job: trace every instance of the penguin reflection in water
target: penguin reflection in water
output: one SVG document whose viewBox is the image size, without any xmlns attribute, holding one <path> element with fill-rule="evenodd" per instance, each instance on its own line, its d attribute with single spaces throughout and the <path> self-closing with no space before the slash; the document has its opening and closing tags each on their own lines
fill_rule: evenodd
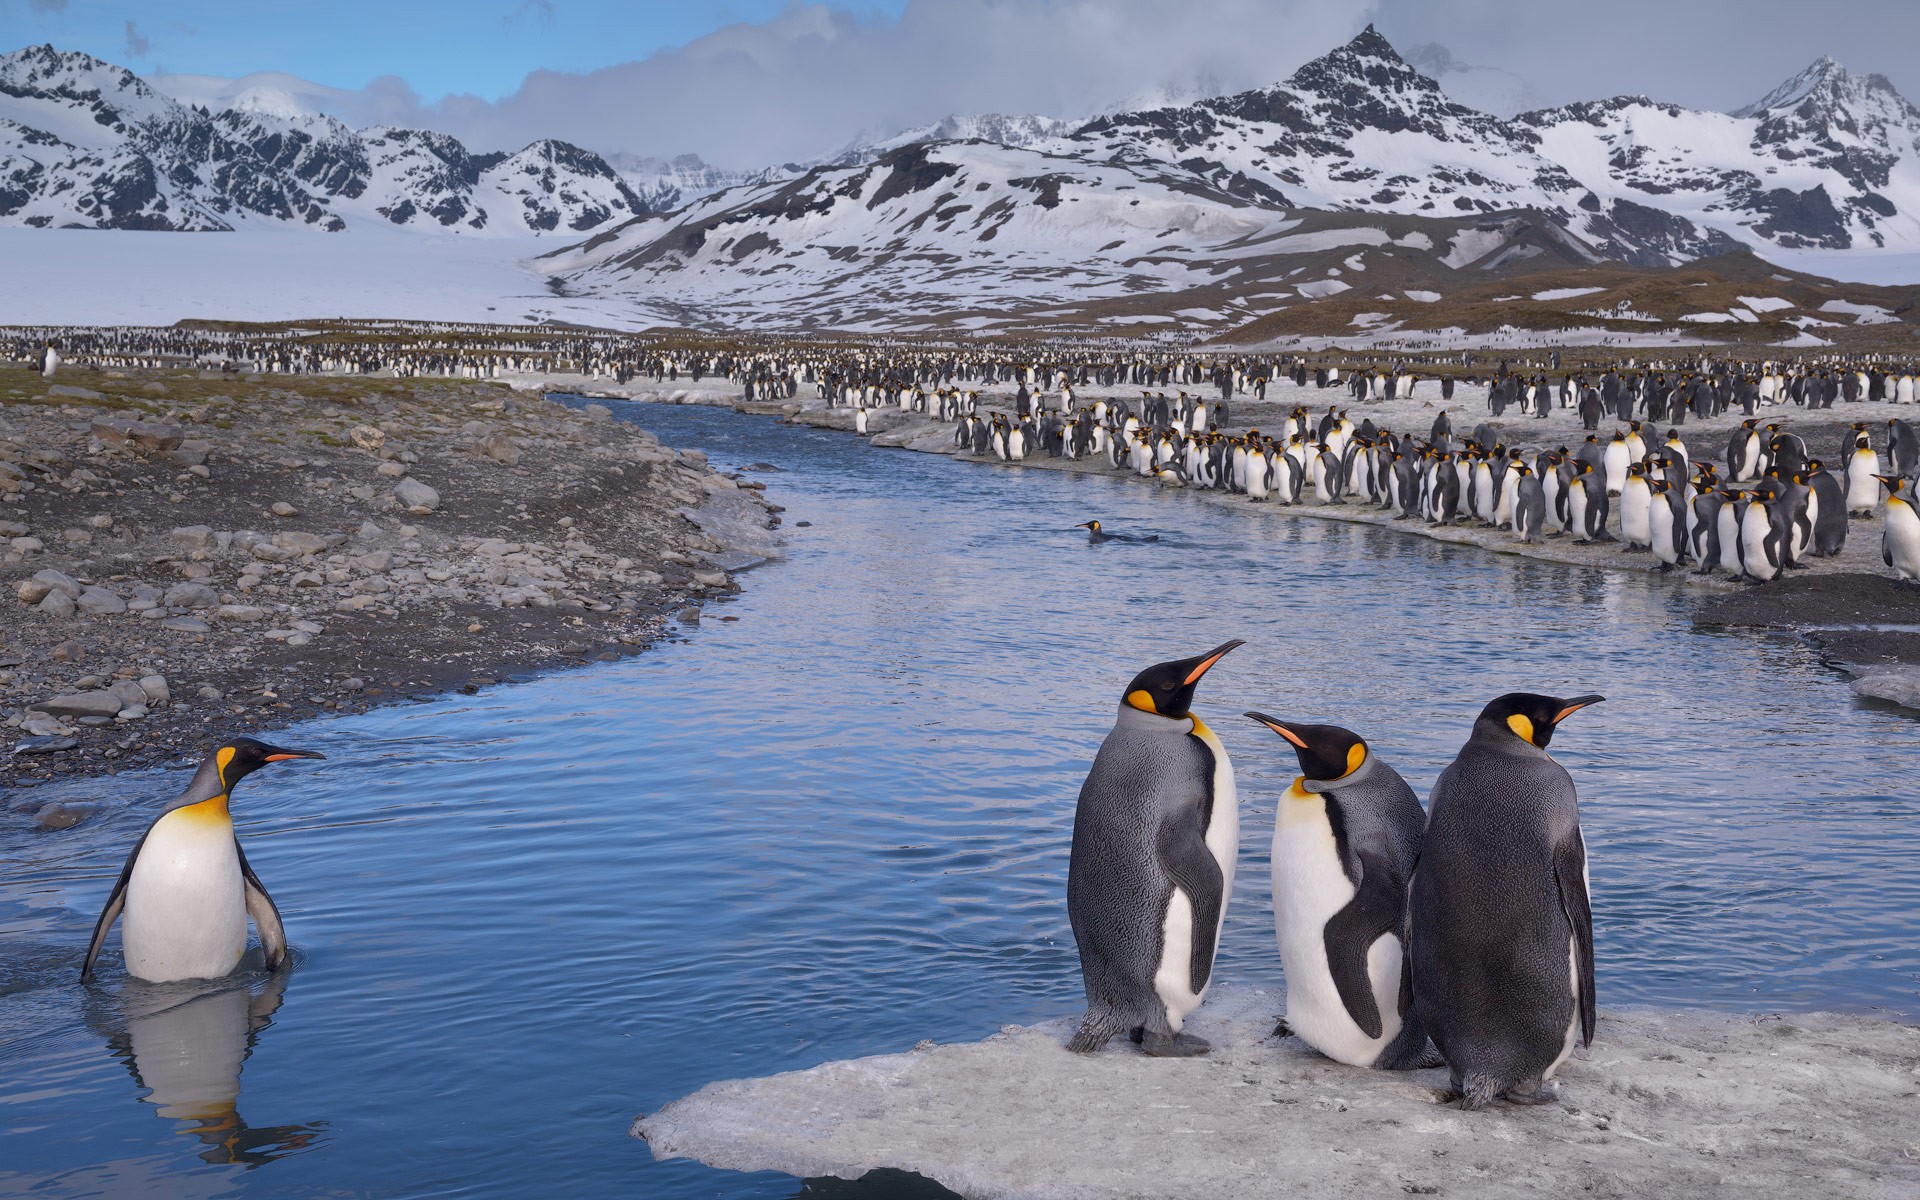
<svg viewBox="0 0 1920 1200">
<path fill-rule="evenodd" d="M 1096 1051 L 1117 1034 L 1129 1034 L 1150 1056 L 1185 1057 L 1207 1053 L 1208 1042 L 1181 1031 L 1185 1018 L 1199 1006 L 1209 984 L 1238 850 L 1238 807 L 1233 770 L 1221 742 L 1190 708 L 1196 687 L 1209 670 L 1242 642 L 1234 639 L 1202 655 L 1144 669 L 1125 689 L 1115 725 L 1102 744 L 1079 796 L 1073 833 L 1067 892 L 1069 914 L 1080 955 L 1087 1002 L 1087 1015 L 1067 1048 L 1080 1053 Z"/>
<path fill-rule="evenodd" d="M 269 970 L 284 960 L 286 944 L 278 909 L 243 855 L 231 821 L 228 795 L 240 779 L 265 765 L 293 759 L 324 757 L 318 753 L 276 747 L 242 736 L 222 745 L 201 765 L 186 789 L 149 827 L 132 850 L 100 916 L 83 965 L 81 981 L 91 982 L 95 962 L 113 923 L 124 915 L 122 939 L 127 972 L 136 978 L 156 982 L 225 976 L 235 969 L 245 950 L 248 917 L 257 925 Z"/>
<path fill-rule="evenodd" d="M 1465 746 L 1437 779 L 1430 796 L 1428 825 L 1408 897 L 1414 1012 L 1445 1058 L 1464 1108 L 1478 1109 L 1498 1098 L 1525 1104 L 1547 1103 L 1558 1096 L 1552 1077 L 1578 1043 L 1590 1046 L 1595 1023 L 1594 952 L 1586 854 L 1573 779 L 1545 751 L 1559 722 L 1603 697 L 1558 698 L 1513 692 L 1484 707 Z"/>
<path fill-rule="evenodd" d="M 1412 1007 L 1411 979 L 1403 937 L 1406 885 L 1415 865 L 1426 817 L 1412 788 L 1356 733 L 1331 725 L 1290 724 L 1258 712 L 1245 713 L 1292 745 L 1303 773 L 1279 800 L 1271 857 L 1274 923 L 1287 981 L 1286 1029 L 1331 1059 L 1356 1066 L 1398 1071 L 1438 1065 Z"/>
<path fill-rule="evenodd" d="M 1154 543 L 1159 541 L 1158 535 L 1133 535 L 1112 533 L 1103 529 L 1101 522 L 1097 519 L 1084 522 L 1074 528 L 1089 530 L 1088 544 L 1101 544 L 1109 542 Z"/>
<path fill-rule="evenodd" d="M 160 1117 L 184 1123 L 180 1130 L 204 1144 L 198 1156 L 209 1164 L 257 1166 L 314 1145 L 323 1135 L 319 1125 L 251 1126 L 238 1111 L 241 1070 L 280 1005 L 289 975 L 276 971 L 255 988 L 231 980 L 208 992 L 200 985 L 130 983 L 119 995 L 126 1025 L 101 1029 L 114 1056 L 123 1062 Z"/>
</svg>

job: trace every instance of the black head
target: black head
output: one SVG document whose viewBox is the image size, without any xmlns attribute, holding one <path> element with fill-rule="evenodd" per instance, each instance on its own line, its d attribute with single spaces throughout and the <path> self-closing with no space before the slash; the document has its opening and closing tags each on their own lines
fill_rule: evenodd
<svg viewBox="0 0 1920 1200">
<path fill-rule="evenodd" d="M 1094 532 L 1098 532 L 1102 526 L 1099 521 L 1096 519 L 1079 524 L 1074 528 L 1085 529 Z"/>
<path fill-rule="evenodd" d="M 1545 748 L 1550 742 L 1557 724 L 1581 709 L 1605 699 L 1597 694 L 1565 699 L 1530 693 L 1511 693 L 1493 700 L 1482 711 L 1476 722 L 1476 731 L 1489 730 L 1518 737 L 1536 747 Z"/>
<path fill-rule="evenodd" d="M 214 760 L 223 790 L 230 791 L 242 778 L 268 764 L 295 759 L 324 759 L 323 755 L 318 752 L 288 749 L 271 745 L 250 737 L 242 736 L 229 741 L 214 751 Z"/>
<path fill-rule="evenodd" d="M 1126 704 L 1141 711 L 1174 718 L 1182 718 L 1188 715 L 1195 690 L 1200 680 L 1223 656 L 1245 643 L 1237 638 L 1196 657 L 1158 664 L 1139 673 L 1128 686 L 1123 696 Z"/>
<path fill-rule="evenodd" d="M 1293 746 L 1304 777 L 1317 781 L 1333 781 L 1350 774 L 1364 764 L 1369 751 L 1364 739 L 1347 729 L 1330 725 L 1309 725 L 1284 722 L 1259 712 L 1246 712 L 1245 716 L 1267 727 Z"/>
</svg>

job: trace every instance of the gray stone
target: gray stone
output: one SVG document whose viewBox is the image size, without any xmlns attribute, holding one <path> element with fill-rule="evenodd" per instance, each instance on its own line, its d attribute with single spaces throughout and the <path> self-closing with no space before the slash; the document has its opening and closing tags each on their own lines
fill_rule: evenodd
<svg viewBox="0 0 1920 1200">
<path fill-rule="evenodd" d="M 161 622 L 161 628 L 179 632 L 203 634 L 210 632 L 211 627 L 203 621 L 190 617 L 178 616 L 166 619 Z"/>
<path fill-rule="evenodd" d="M 431 487 L 415 479 L 409 478 L 400 481 L 395 487 L 393 493 L 396 500 L 411 513 L 429 513 L 437 509 L 440 503 L 439 493 Z"/>
<path fill-rule="evenodd" d="M 1853 686 L 1857 693 L 1864 696 L 1887 701 L 1910 708 L 1920 709 L 1920 666 L 1895 666 L 1875 669 L 1855 680 Z"/>
<path fill-rule="evenodd" d="M 37 572 L 31 579 L 35 582 L 46 585 L 49 589 L 61 592 L 71 599 L 78 599 L 83 589 L 81 584 L 71 576 L 61 571 L 49 569 Z"/>
<path fill-rule="evenodd" d="M 79 802 L 66 802 L 56 801 L 41 808 L 35 815 L 35 823 L 42 830 L 51 832 L 61 831 L 75 827 L 99 811 L 98 805 Z"/>
<path fill-rule="evenodd" d="M 118 720 L 127 721 L 142 719 L 149 715 L 149 708 L 144 704 L 134 704 L 122 709 L 116 716 Z"/>
<path fill-rule="evenodd" d="M 76 717 L 101 716 L 110 718 L 115 715 L 125 706 L 123 701 L 110 690 L 96 690 L 58 696 L 28 705 L 29 709 L 43 712 L 55 717 L 64 716 Z"/>
<path fill-rule="evenodd" d="M 148 698 L 145 689 L 138 683 L 132 680 L 118 680 L 106 689 L 119 700 L 123 709 L 133 705 L 146 705 Z"/>
<path fill-rule="evenodd" d="M 106 399 L 105 395 L 100 392 L 72 385 L 56 384 L 47 388 L 47 395 L 92 401 L 98 401 Z"/>
<path fill-rule="evenodd" d="M 162 675 L 149 675 L 139 679 L 138 684 L 142 691 L 148 704 L 155 707 L 166 705 L 170 700 L 170 690 L 168 682 Z"/>
<path fill-rule="evenodd" d="M 73 617 L 76 611 L 76 602 L 64 592 L 56 590 L 47 594 L 37 606 L 38 610 L 61 619 Z"/>
<path fill-rule="evenodd" d="M 168 588 L 162 599 L 163 604 L 171 608 L 203 609 L 212 608 L 219 604 L 219 594 L 211 587 L 202 583 L 184 582 Z"/>
<path fill-rule="evenodd" d="M 517 465 L 521 457 L 521 450 L 508 436 L 496 432 L 489 435 L 480 443 L 479 448 L 482 453 L 496 462 L 509 466 Z"/>
<path fill-rule="evenodd" d="M 79 610 L 90 615 L 115 615 L 123 613 L 128 609 L 125 601 L 111 590 L 100 586 L 91 586 L 84 591 L 77 602 Z"/>
<path fill-rule="evenodd" d="M 297 509 L 290 503 L 283 501 L 276 501 L 270 507 L 270 512 L 274 515 L 280 517 L 290 517 L 298 515 Z"/>
<path fill-rule="evenodd" d="M 216 610 L 215 615 L 223 620 L 239 622 L 255 622 L 265 619 L 267 613 L 260 607 L 251 605 L 231 604 L 223 604 Z"/>
<path fill-rule="evenodd" d="M 171 452 L 179 449 L 184 439 L 184 431 L 177 425 L 112 418 L 95 420 L 89 431 L 104 444 L 128 446 L 142 451 L 157 452 Z"/>
<path fill-rule="evenodd" d="M 274 544 L 281 549 L 299 556 L 309 556 L 329 548 L 329 539 L 322 535 L 303 531 L 287 531 L 275 535 Z"/>
<path fill-rule="evenodd" d="M 212 544 L 214 540 L 214 530 L 204 524 L 173 528 L 169 535 L 174 544 L 190 549 L 202 549 Z"/>
<path fill-rule="evenodd" d="M 199 468 L 194 472 L 202 477 L 209 475 L 204 466 L 213 448 L 212 443 L 197 439 L 187 439 L 182 441 L 179 447 L 166 455 L 167 461 L 173 465 L 184 467 L 191 470 Z"/>
<path fill-rule="evenodd" d="M 15 744 L 12 750 L 13 755 L 20 756 L 57 753 L 72 749 L 78 746 L 77 738 L 69 736 L 48 735 L 25 738 Z"/>
<path fill-rule="evenodd" d="M 349 436 L 354 445 L 365 450 L 377 450 L 385 444 L 387 437 L 385 432 L 375 427 L 367 425 L 357 425 L 350 431 Z"/>
</svg>

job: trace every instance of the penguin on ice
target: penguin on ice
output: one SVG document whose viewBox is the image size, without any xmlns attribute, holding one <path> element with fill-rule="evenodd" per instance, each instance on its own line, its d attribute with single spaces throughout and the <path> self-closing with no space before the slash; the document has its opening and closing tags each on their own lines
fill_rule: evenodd
<svg viewBox="0 0 1920 1200">
<path fill-rule="evenodd" d="M 284 749 L 242 736 L 223 745 L 203 762 L 186 789 L 149 827 L 131 851 L 98 921 L 82 967 L 82 982 L 92 981 L 94 964 L 115 921 L 125 915 L 122 937 L 127 973 L 154 982 L 225 976 L 236 967 L 246 947 L 246 922 L 250 916 L 258 929 L 269 969 L 283 962 L 287 942 L 275 903 L 248 864 L 234 831 L 229 810 L 230 791 L 243 777 L 270 763 L 323 756 L 316 752 Z"/>
<path fill-rule="evenodd" d="M 1105 531 L 1099 520 L 1095 519 L 1081 524 L 1074 528 L 1089 530 L 1088 544 L 1100 544 L 1113 541 L 1139 543 L 1151 543 L 1160 541 L 1158 535 L 1137 535 L 1117 534 Z"/>
<path fill-rule="evenodd" d="M 1075 817 L 1067 888 L 1068 912 L 1079 950 L 1087 1003 L 1086 1017 L 1067 1049 L 1081 1053 L 1096 1051 L 1116 1034 L 1129 1033 L 1150 1056 L 1184 1057 L 1207 1053 L 1208 1043 L 1180 1030 L 1207 990 L 1236 863 L 1239 821 L 1233 770 L 1222 744 L 1190 708 L 1197 684 L 1218 661 L 1244 642 L 1232 640 L 1200 656 L 1150 666 L 1127 684 L 1113 729 L 1102 744 L 1080 794 Z"/>
<path fill-rule="evenodd" d="M 1413 1016 L 1402 924 L 1407 882 L 1417 857 L 1426 817 L 1412 788 L 1355 733 L 1335 726 L 1291 724 L 1254 711 L 1244 714 L 1292 744 L 1302 772 L 1279 801 L 1272 847 L 1272 891 L 1277 939 L 1287 978 L 1287 1026 L 1326 1057 L 1357 1066 L 1398 1071 L 1432 1064 L 1426 1061 L 1427 1037 Z"/>
<path fill-rule="evenodd" d="M 1574 781 L 1545 751 L 1559 722 L 1603 698 L 1595 695 L 1566 699 L 1512 692 L 1484 706 L 1463 749 L 1435 782 L 1429 801 L 1429 821 L 1408 896 L 1414 1011 L 1447 1063 L 1464 1108 L 1477 1109 L 1503 1097 L 1514 1103 L 1545 1103 L 1558 1096 L 1551 1078 L 1579 1041 L 1590 1046 L 1595 1020 L 1593 937 L 1586 856 Z"/>
</svg>

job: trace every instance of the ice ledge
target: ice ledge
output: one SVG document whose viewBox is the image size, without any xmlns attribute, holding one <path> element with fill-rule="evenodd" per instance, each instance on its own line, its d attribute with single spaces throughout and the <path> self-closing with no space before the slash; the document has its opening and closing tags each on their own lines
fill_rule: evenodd
<svg viewBox="0 0 1920 1200">
<path fill-rule="evenodd" d="M 1798 1014 L 1780 1017 L 1644 1010 L 1604 1012 L 1594 1047 L 1563 1067 L 1560 1104 L 1464 1113 L 1437 1103 L 1445 1069 L 1389 1076 L 1321 1060 L 1293 1039 L 1270 1038 L 1281 997 L 1243 987 L 1219 989 L 1188 1026 L 1214 1042 L 1214 1054 L 1199 1060 L 1152 1060 L 1123 1045 L 1083 1058 L 1062 1049 L 1072 1021 L 1009 1028 L 983 1041 L 840 1062 L 762 1079 L 714 1083 L 633 1124 L 659 1159 L 692 1158 L 717 1167 L 853 1179 L 882 1166 L 918 1172 L 976 1200 L 1116 1200 L 1135 1197 L 1236 1200 L 1251 1196 L 1312 1196 L 1317 1200 L 1426 1194 L 1537 1199 L 1548 1196 L 1721 1197 L 1844 1196 L 1857 1200 L 1912 1200 L 1920 1184 L 1920 1027 L 1866 1017 Z"/>
</svg>

